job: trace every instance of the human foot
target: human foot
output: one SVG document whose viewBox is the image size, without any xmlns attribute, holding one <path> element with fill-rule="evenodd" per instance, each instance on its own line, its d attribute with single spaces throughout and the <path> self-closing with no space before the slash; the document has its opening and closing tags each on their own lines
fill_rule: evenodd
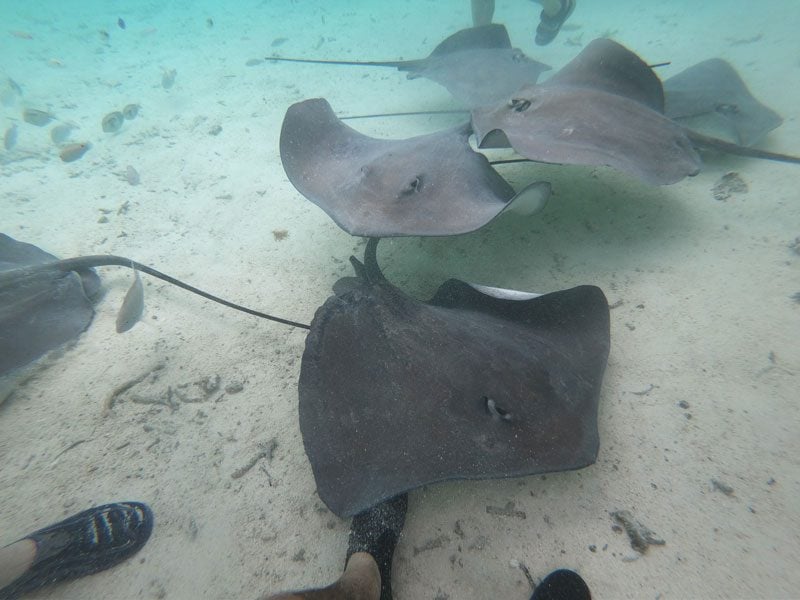
<svg viewBox="0 0 800 600">
<path fill-rule="evenodd" d="M 393 554 L 405 521 L 405 516 L 407 509 L 407 494 L 401 494 L 353 517 L 349 539 L 347 555 L 348 560 L 355 552 L 366 552 L 374 558 L 378 566 L 381 577 L 381 600 L 391 600 L 391 569 Z"/>
<path fill-rule="evenodd" d="M 546 45 L 553 41 L 560 30 L 564 23 L 574 10 L 575 6 L 575 0 L 561 0 L 561 8 L 555 15 L 549 15 L 544 11 L 541 12 L 539 25 L 538 25 L 535 39 L 536 45 Z"/>
<path fill-rule="evenodd" d="M 0 590 L 0 600 L 11 599 L 44 586 L 92 574 L 111 567 L 136 553 L 149 538 L 153 525 L 153 516 L 148 506 L 138 501 L 103 505 L 86 510 L 55 524 L 36 531 L 21 539 L 32 540 L 36 545 L 35 557 L 29 568 L 20 576 Z"/>
</svg>

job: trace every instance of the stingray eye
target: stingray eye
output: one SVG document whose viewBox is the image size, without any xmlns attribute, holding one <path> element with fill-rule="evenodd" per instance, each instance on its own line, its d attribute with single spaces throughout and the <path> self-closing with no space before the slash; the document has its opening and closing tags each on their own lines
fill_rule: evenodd
<svg viewBox="0 0 800 600">
<path fill-rule="evenodd" d="M 522 63 L 524 59 L 524 54 L 521 52 L 514 52 L 511 57 L 512 61 L 513 62 L 518 63 Z"/>
<path fill-rule="evenodd" d="M 423 185 L 423 179 L 421 175 L 416 176 L 402 192 L 402 195 L 407 195 L 421 192 Z"/>
<path fill-rule="evenodd" d="M 495 401 L 487 396 L 485 396 L 482 398 L 485 404 L 487 412 L 491 415 L 493 419 L 497 419 L 505 421 L 511 421 L 511 414 L 498 405 Z"/>
<path fill-rule="evenodd" d="M 521 98 L 515 98 L 510 101 L 509 106 L 512 109 L 517 112 L 523 112 L 528 109 L 531 105 L 531 101 L 527 99 Z"/>
</svg>

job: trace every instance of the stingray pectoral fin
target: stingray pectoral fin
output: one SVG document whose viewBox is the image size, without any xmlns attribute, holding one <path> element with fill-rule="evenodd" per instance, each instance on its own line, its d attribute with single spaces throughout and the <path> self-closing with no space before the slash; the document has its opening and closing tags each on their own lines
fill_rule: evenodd
<svg viewBox="0 0 800 600">
<path fill-rule="evenodd" d="M 127 292 L 116 320 L 116 329 L 117 333 L 122 333 L 129 330 L 140 320 L 144 307 L 144 295 L 142 282 L 138 271 L 134 269 L 134 280 Z"/>
<path fill-rule="evenodd" d="M 526 216 L 529 216 L 537 213 L 544 209 L 550 196 L 553 188 L 549 182 L 539 181 L 528 185 L 513 197 L 502 211 L 503 213 L 512 212 Z"/>
<path fill-rule="evenodd" d="M 491 149 L 510 148 L 511 144 L 505 132 L 501 129 L 496 128 L 484 133 L 476 129 L 473 121 L 473 127 L 475 134 L 477 146 L 481 149 Z"/>
<path fill-rule="evenodd" d="M 715 150 L 723 153 L 761 159 L 794 164 L 800 164 L 800 157 L 778 153 L 771 152 L 737 144 L 701 134 L 692 130 L 687 129 L 686 134 L 695 147 Z"/>
</svg>

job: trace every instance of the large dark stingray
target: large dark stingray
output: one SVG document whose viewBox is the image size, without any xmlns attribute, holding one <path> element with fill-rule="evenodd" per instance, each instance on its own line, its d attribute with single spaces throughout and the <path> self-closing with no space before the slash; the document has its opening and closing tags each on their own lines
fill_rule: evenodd
<svg viewBox="0 0 800 600">
<path fill-rule="evenodd" d="M 473 151 L 468 142 L 470 130 L 468 125 L 432 134 L 401 140 L 380 140 L 361 134 L 341 122 L 324 99 L 311 99 L 292 105 L 286 113 L 280 137 L 280 153 L 283 166 L 290 181 L 303 195 L 326 211 L 341 228 L 354 235 L 381 237 L 407 235 L 431 236 L 463 233 L 479 229 L 511 205 L 529 213 L 543 205 L 549 195 L 550 185 L 542 182 L 531 184 L 518 194 L 491 166 L 484 156 Z"/>
<path fill-rule="evenodd" d="M 443 86 L 460 102 L 468 108 L 490 105 L 502 100 L 518 89 L 522 83 L 535 83 L 542 72 L 551 68 L 528 57 L 520 50 L 512 47 L 507 31 L 503 25 L 492 24 L 479 27 L 461 30 L 442 41 L 425 59 L 400 61 L 368 61 L 318 60 L 270 56 L 270 60 L 325 64 L 391 67 L 407 72 L 409 80 L 420 77 L 429 79 Z"/>
<path fill-rule="evenodd" d="M 0 232 L 0 376 L 29 363 L 76 337 L 88 327 L 94 315 L 93 303 L 97 298 L 100 287 L 100 279 L 91 267 L 108 266 L 123 266 L 143 272 L 213 301 L 246 313 L 297 327 L 308 328 L 306 325 L 269 315 L 226 301 L 130 259 L 111 255 L 96 255 L 61 260 L 33 245 L 15 240 Z"/>
<path fill-rule="evenodd" d="M 782 118 L 755 98 L 734 68 L 724 60 L 717 58 L 704 61 L 686 69 L 664 82 L 666 100 L 665 115 L 692 129 L 719 136 L 745 146 L 749 146 L 759 142 L 769 132 L 782 124 Z"/>
<path fill-rule="evenodd" d="M 595 462 L 598 448 L 597 414 L 600 388 L 609 350 L 609 308 L 603 292 L 591 285 L 543 295 L 469 285 L 456 279 L 445 282 L 430 301 L 422 303 L 407 296 L 384 279 L 376 262 L 377 238 L 368 241 L 364 264 L 351 257 L 358 277 L 339 280 L 334 287 L 336 294 L 317 311 L 311 327 L 230 303 L 125 257 L 91 256 L 61 260 L 0 233 L 0 376 L 80 334 L 94 314 L 86 296 L 88 290 L 98 291 L 99 280 L 90 267 L 114 265 L 131 267 L 236 310 L 308 330 L 299 383 L 301 432 L 321 498 L 337 514 L 348 517 L 407 490 L 440 480 L 508 477 L 581 468 Z M 44 326 L 60 327 L 64 320 L 78 323 L 63 335 L 48 334 Z"/>
<path fill-rule="evenodd" d="M 594 463 L 598 449 L 597 413 L 600 389 L 609 350 L 609 307 L 601 290 L 591 285 L 539 296 L 476 287 L 457 280 L 446 281 L 430 301 L 421 302 L 409 297 L 383 279 L 375 259 L 376 240 L 369 240 L 364 265 L 352 258 L 359 277 L 339 281 L 335 294 L 316 312 L 306 343 L 299 383 L 300 427 L 320 497 L 333 512 L 343 517 L 355 514 L 387 498 L 428 483 L 453 479 L 501 478 L 581 468 Z"/>
</svg>

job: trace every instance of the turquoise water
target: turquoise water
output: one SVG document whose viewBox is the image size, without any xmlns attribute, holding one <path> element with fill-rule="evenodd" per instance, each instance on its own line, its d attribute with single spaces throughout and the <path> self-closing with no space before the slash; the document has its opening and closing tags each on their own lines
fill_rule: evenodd
<svg viewBox="0 0 800 600">
<path fill-rule="evenodd" d="M 598 598 L 791 597 L 799 583 L 792 559 L 800 552 L 797 379 L 800 368 L 798 330 L 800 203 L 798 166 L 706 153 L 700 174 L 660 188 L 608 168 L 530 164 L 504 167 L 502 173 L 516 189 L 542 179 L 555 191 L 543 212 L 529 217 L 503 216 L 475 233 L 449 238 L 398 238 L 381 242 L 380 261 L 391 282 L 424 298 L 448 277 L 519 290 L 547 292 L 589 283 L 604 289 L 611 309 L 611 352 L 600 401 L 600 451 L 596 465 L 578 471 L 505 480 L 442 483 L 414 491 L 393 568 L 396 599 L 529 598 L 530 582 L 561 566 L 579 571 Z M 277 144 L 286 108 L 306 98 L 325 97 L 338 114 L 450 109 L 456 105 L 442 86 L 388 69 L 260 62 L 270 54 L 356 61 L 424 58 L 443 38 L 471 24 L 466 0 L 396 2 L 78 3 L 0 3 L 0 131 L 15 128 L 16 139 L 0 152 L 0 231 L 62 257 L 112 253 L 136 259 L 225 298 L 307 324 L 338 278 L 352 274 L 347 259 L 364 247 L 294 189 L 282 168 Z M 245 597 L 331 583 L 342 571 L 349 527 L 320 501 L 298 427 L 298 377 L 306 333 L 231 312 L 146 277 L 143 322 L 118 335 L 113 324 L 132 275 L 124 269 L 100 269 L 104 290 L 93 323 L 74 343 L 2 385 L 9 394 L 0 410 L 0 544 L 95 504 L 128 499 L 148 502 L 157 516 L 153 535 L 140 554 L 110 571 L 42 591 L 38 597 L 201 598 Z M 497 4 L 494 21 L 506 24 L 514 46 L 557 70 L 595 38 L 609 35 L 658 68 L 663 80 L 702 60 L 719 56 L 733 64 L 755 95 L 784 119 L 758 146 L 774 152 L 799 154 L 800 6 L 794 0 L 689 2 L 579 1 L 554 43 L 541 48 L 533 42 L 540 7 L 530 1 L 508 0 Z M 369 137 L 403 138 L 448 128 L 462 118 L 450 115 L 349 121 Z M 609 514 L 626 509 L 667 543 L 638 554 Z M 110 133 L 101 128 L 105 115 L 138 104 L 138 114 Z M 720 200 L 713 196 L 724 175 L 735 171 L 746 186 Z M 65 163 L 59 155 L 69 143 L 91 143 L 83 157 Z M 23 120 L 24 109 L 42 110 L 54 118 L 42 127 Z M 55 143 L 52 129 L 68 124 L 70 137 Z"/>
</svg>

